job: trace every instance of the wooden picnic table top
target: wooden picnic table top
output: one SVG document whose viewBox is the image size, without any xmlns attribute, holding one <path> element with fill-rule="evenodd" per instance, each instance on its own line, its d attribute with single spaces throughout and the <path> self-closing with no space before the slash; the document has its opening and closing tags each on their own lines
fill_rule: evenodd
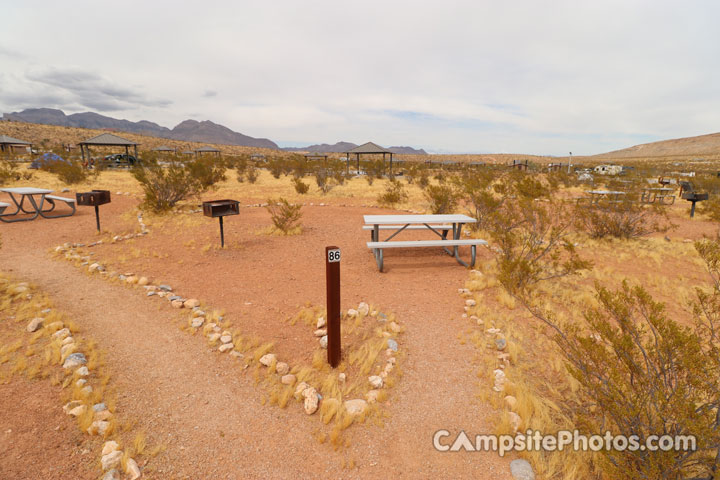
<svg viewBox="0 0 720 480">
<path fill-rule="evenodd" d="M 31 187 L 15 187 L 13 188 L 0 188 L 0 191 L 8 193 L 13 193 L 23 195 L 45 194 L 52 193 L 54 190 L 43 189 Z"/>
<path fill-rule="evenodd" d="M 405 224 L 426 224 L 449 223 L 476 223 L 477 219 L 461 214 L 437 214 L 417 215 L 419 214 L 403 215 L 390 214 L 388 215 L 364 215 L 364 220 L 366 224 L 374 225 Z"/>
</svg>

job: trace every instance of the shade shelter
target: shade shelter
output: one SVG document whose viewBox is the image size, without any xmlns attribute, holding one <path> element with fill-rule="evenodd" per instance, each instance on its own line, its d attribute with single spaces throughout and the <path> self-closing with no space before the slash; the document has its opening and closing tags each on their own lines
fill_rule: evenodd
<svg viewBox="0 0 720 480">
<path fill-rule="evenodd" d="M 345 153 L 347 158 L 347 169 L 349 174 L 350 155 L 355 155 L 357 163 L 357 170 L 360 171 L 360 155 L 366 154 L 382 154 L 383 158 L 383 165 L 385 165 L 386 155 L 389 155 L 390 163 L 390 172 L 392 175 L 393 152 L 378 145 L 372 142 L 368 142 Z"/>
<path fill-rule="evenodd" d="M 267 160 L 264 154 L 251 154 L 250 157 L 250 159 L 257 162 L 261 162 L 263 163 L 267 162 Z"/>
<path fill-rule="evenodd" d="M 153 149 L 153 151 L 158 152 L 167 153 L 176 151 L 175 149 L 167 146 L 161 146 Z"/>
<path fill-rule="evenodd" d="M 131 141 L 121 137 L 108 133 L 105 133 L 79 143 L 77 144 L 80 148 L 83 163 L 85 163 L 85 156 L 87 153 L 88 161 L 91 159 L 90 146 L 101 146 L 124 147 L 126 156 L 129 156 L 129 148 L 133 147 L 136 160 L 138 156 L 137 149 L 137 143 Z"/>
<path fill-rule="evenodd" d="M 12 153 L 13 148 L 24 148 L 31 147 L 32 144 L 29 142 L 11 137 L 4 135 L 0 135 L 0 152 Z"/>
<path fill-rule="evenodd" d="M 326 164 L 328 157 L 329 156 L 325 154 L 313 153 L 307 153 L 309 154 L 304 154 L 306 161 L 309 160 L 318 160 L 322 159 Z"/>
<path fill-rule="evenodd" d="M 220 150 L 213 147 L 205 146 L 203 147 L 197 148 L 195 151 L 196 156 L 199 156 L 200 154 L 207 153 L 215 154 L 217 157 L 221 157 L 220 156 L 221 151 Z"/>
</svg>

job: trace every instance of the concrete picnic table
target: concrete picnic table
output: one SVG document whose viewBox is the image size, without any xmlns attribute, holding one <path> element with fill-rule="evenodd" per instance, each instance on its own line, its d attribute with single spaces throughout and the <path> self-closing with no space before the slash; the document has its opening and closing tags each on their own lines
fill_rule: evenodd
<svg viewBox="0 0 720 480">
<path fill-rule="evenodd" d="M 380 272 L 383 267 L 383 248 L 442 247 L 448 254 L 453 256 L 461 265 L 470 266 L 459 257 L 458 246 L 471 246 L 472 256 L 471 266 L 475 261 L 476 246 L 487 244 L 484 240 L 474 239 L 460 240 L 462 226 L 467 223 L 475 223 L 477 219 L 461 214 L 395 215 L 364 215 L 365 225 L 363 229 L 371 229 L 371 241 L 366 245 L 373 250 Z M 418 230 L 431 232 L 438 236 L 440 240 L 390 241 L 404 230 Z M 391 230 L 392 232 L 385 240 L 380 241 L 379 234 L 380 230 Z M 448 234 L 452 230 L 452 238 L 448 240 Z M 452 252 L 447 248 L 452 246 Z"/>
<path fill-rule="evenodd" d="M 53 192 L 53 190 L 30 187 L 16 187 L 12 188 L 0 188 L 0 192 L 8 193 L 16 208 L 15 212 L 7 213 L 2 213 L 11 204 L 0 202 L 0 221 L 8 223 L 33 220 L 40 215 L 46 218 L 55 218 L 69 216 L 75 213 L 75 200 L 48 195 Z M 64 201 L 72 208 L 72 212 L 68 214 L 47 216 L 46 214 L 54 209 L 56 200 Z M 47 210 L 43 210 L 46 201 L 52 206 Z M 18 215 L 28 214 L 33 216 L 20 219 Z M 25 204 L 26 199 L 31 207 L 29 207 Z M 9 217 L 17 217 L 19 218 L 7 218 Z"/>
<path fill-rule="evenodd" d="M 626 192 L 619 191 L 605 190 L 592 190 L 587 192 L 591 195 L 591 204 L 596 204 L 603 198 L 612 198 L 611 202 L 619 202 L 620 195 L 626 195 Z"/>
</svg>

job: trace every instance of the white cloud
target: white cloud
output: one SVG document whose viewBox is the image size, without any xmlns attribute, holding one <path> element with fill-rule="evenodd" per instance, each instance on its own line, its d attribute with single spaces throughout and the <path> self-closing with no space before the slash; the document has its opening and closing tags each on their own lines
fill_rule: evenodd
<svg viewBox="0 0 720 480">
<path fill-rule="evenodd" d="M 0 35 L 0 60 L 6 73 L 0 79 L 0 108 L 6 111 L 33 106 L 104 109 L 131 120 L 148 119 L 171 127 L 194 113 L 247 134 L 282 141 L 334 142 L 340 140 L 401 144 L 454 151 L 551 153 L 596 153 L 651 140 L 715 132 L 720 125 L 720 34 L 713 24 L 720 14 L 720 4 L 712 1 L 496 2 L 452 1 L 427 5 L 419 2 L 254 1 L 226 2 L 207 0 L 203 2 L 122 2 L 109 11 L 87 1 L 27 1 L 8 8 Z"/>
</svg>

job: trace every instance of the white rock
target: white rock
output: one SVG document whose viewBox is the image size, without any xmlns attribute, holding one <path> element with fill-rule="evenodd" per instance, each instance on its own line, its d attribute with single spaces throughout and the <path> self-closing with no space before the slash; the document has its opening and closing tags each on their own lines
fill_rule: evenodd
<svg viewBox="0 0 720 480">
<path fill-rule="evenodd" d="M 117 469 L 112 469 L 108 471 L 107 471 L 103 477 L 102 476 L 102 480 L 120 480 L 120 476 Z"/>
<path fill-rule="evenodd" d="M 476 306 L 476 301 L 473 299 L 467 299 L 465 302 L 466 306 L 472 307 L 470 306 Z"/>
<path fill-rule="evenodd" d="M 511 395 L 508 395 L 504 397 L 504 403 L 506 407 L 510 410 L 514 410 L 515 407 L 517 403 L 517 398 Z"/>
<path fill-rule="evenodd" d="M 76 400 L 69 402 L 65 405 L 64 404 L 63 409 L 64 413 L 69 414 L 69 412 L 75 408 L 79 407 L 77 406 L 83 405 L 82 401 Z"/>
<path fill-rule="evenodd" d="M 350 309 L 347 311 L 347 315 L 351 317 L 356 316 L 358 315 L 358 311 L 354 309 Z"/>
<path fill-rule="evenodd" d="M 513 412 L 508 412 L 510 419 L 511 426 L 513 429 L 513 433 L 517 433 L 517 432 L 520 427 L 521 423 L 521 419 L 519 415 L 517 413 Z"/>
<path fill-rule="evenodd" d="M 296 376 L 292 374 L 286 374 L 281 377 L 281 383 L 285 385 L 292 385 L 294 384 L 296 380 Z"/>
<path fill-rule="evenodd" d="M 26 328 L 27 331 L 31 333 L 36 331 L 40 329 L 43 325 L 44 319 L 40 317 L 37 317 L 32 319 L 29 323 Z"/>
<path fill-rule="evenodd" d="M 131 480 L 136 480 L 140 478 L 141 472 L 137 463 L 133 458 L 128 458 L 126 465 L 126 472 Z"/>
<path fill-rule="evenodd" d="M 241 352 L 234 350 L 230 352 L 230 355 L 237 358 L 241 359 L 245 357 L 244 356 Z"/>
<path fill-rule="evenodd" d="M 83 387 L 87 382 L 88 381 L 83 378 L 83 379 L 78 379 L 75 383 L 76 386 L 79 387 Z"/>
<path fill-rule="evenodd" d="M 222 353 L 224 353 L 234 348 L 234 345 L 231 343 L 224 343 L 217 349 Z"/>
<path fill-rule="evenodd" d="M 321 337 L 327 335 L 327 329 L 323 328 L 322 329 L 318 329 L 314 331 L 314 335 L 317 337 Z"/>
<path fill-rule="evenodd" d="M 104 436 L 109 426 L 109 422 L 105 421 L 98 420 L 93 422 L 89 428 L 88 427 L 87 433 L 91 435 L 97 435 Z"/>
<path fill-rule="evenodd" d="M 89 376 L 89 371 L 87 367 L 86 366 L 82 366 L 75 371 L 75 375 L 82 377 Z"/>
<path fill-rule="evenodd" d="M 189 299 L 184 302 L 184 307 L 187 308 L 191 309 L 200 305 L 200 304 L 199 300 L 192 298 L 193 299 Z"/>
<path fill-rule="evenodd" d="M 52 338 L 62 340 L 67 337 L 71 334 L 70 330 L 67 328 L 61 328 L 63 329 L 59 330 L 52 335 Z M 58 323 L 60 322 L 55 322 Z"/>
<path fill-rule="evenodd" d="M 369 306 L 366 302 L 361 302 L 359 305 L 357 310 L 361 315 L 366 316 L 369 314 Z"/>
<path fill-rule="evenodd" d="M 338 381 L 342 383 L 344 383 L 346 380 L 346 374 L 344 373 L 340 373 L 338 376 Z"/>
<path fill-rule="evenodd" d="M 191 322 L 191 326 L 194 328 L 198 328 L 202 326 L 205 320 L 204 317 L 195 317 Z"/>
<path fill-rule="evenodd" d="M 212 333 L 208 336 L 208 340 L 212 343 L 213 342 L 215 342 L 220 339 L 221 335 L 220 333 Z"/>
<path fill-rule="evenodd" d="M 275 354 L 270 353 L 261 357 L 259 361 L 262 365 L 266 366 L 270 366 L 271 365 L 277 361 L 276 356 Z"/>
<path fill-rule="evenodd" d="M 533 469 L 529 462 L 523 459 L 518 459 L 511 461 L 510 466 L 511 473 L 514 480 L 535 480 L 535 474 Z"/>
<path fill-rule="evenodd" d="M 61 351 L 61 357 L 64 358 L 68 355 L 73 352 L 76 347 L 74 343 L 70 343 L 62 346 Z"/>
<path fill-rule="evenodd" d="M 289 371 L 289 366 L 287 363 L 283 362 L 278 362 L 276 365 L 276 371 L 280 376 L 287 374 Z"/>
<path fill-rule="evenodd" d="M 114 468 L 120 465 L 123 454 L 121 451 L 116 450 L 102 456 L 101 461 L 103 472 Z"/>
<path fill-rule="evenodd" d="M 317 319 L 317 323 L 316 328 L 319 329 L 320 329 L 326 326 L 326 321 L 325 317 L 320 317 Z"/>
<path fill-rule="evenodd" d="M 321 348 L 326 349 L 327 349 L 328 342 L 328 338 L 326 334 L 325 336 L 321 337 L 319 341 Z"/>
<path fill-rule="evenodd" d="M 314 414 L 317 410 L 319 405 L 319 398 L 317 393 L 314 388 L 311 387 L 304 390 L 302 394 L 305 399 L 304 402 L 304 409 L 306 414 L 310 415 Z"/>
<path fill-rule="evenodd" d="M 373 375 L 375 376 L 370 376 L 368 379 L 373 388 L 382 388 L 383 384 L 383 379 L 379 376 Z"/>
<path fill-rule="evenodd" d="M 102 451 L 102 456 L 104 456 L 110 453 L 119 449 L 119 446 L 117 442 L 113 441 L 108 441 L 104 443 Z"/>
<path fill-rule="evenodd" d="M 395 322 L 393 321 L 391 322 L 390 322 L 388 326 L 392 332 L 397 333 L 399 333 L 401 330 L 400 326 Z"/>
<path fill-rule="evenodd" d="M 233 342 L 232 341 L 232 336 L 230 335 L 223 335 L 220 337 L 220 341 L 225 344 Z"/>
<path fill-rule="evenodd" d="M 302 396 L 303 392 L 310 387 L 306 382 L 300 382 L 296 387 L 295 391 L 294 396 L 298 399 Z"/>
<path fill-rule="evenodd" d="M 84 414 L 87 410 L 87 406 L 83 404 L 83 405 L 78 406 L 68 411 L 67 414 L 76 417 L 78 417 Z"/>
<path fill-rule="evenodd" d="M 74 343 L 74 338 L 70 336 L 71 337 L 66 337 L 60 344 L 64 346 L 71 343 Z"/>
<path fill-rule="evenodd" d="M 346 411 L 351 415 L 358 415 L 363 414 L 367 407 L 367 401 L 362 399 L 351 399 L 353 400 L 348 400 L 344 402 L 344 406 Z"/>
</svg>

